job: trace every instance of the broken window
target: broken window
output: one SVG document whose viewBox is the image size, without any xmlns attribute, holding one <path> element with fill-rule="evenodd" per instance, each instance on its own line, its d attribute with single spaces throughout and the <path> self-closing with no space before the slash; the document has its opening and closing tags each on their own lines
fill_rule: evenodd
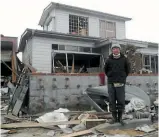
<svg viewBox="0 0 159 137">
<path fill-rule="evenodd" d="M 52 67 L 53 65 L 52 72 L 59 73 L 63 73 L 67 72 L 72 73 L 70 72 L 75 73 L 86 73 L 99 72 L 100 68 L 100 55 L 91 55 L 83 54 L 67 53 L 68 54 L 64 53 L 55 53 L 55 56 L 53 56 L 53 60 L 52 63 L 53 61 Z"/>
<path fill-rule="evenodd" d="M 100 37 L 105 38 L 115 38 L 116 36 L 116 26 L 115 22 L 110 22 L 102 20 L 100 20 Z"/>
<path fill-rule="evenodd" d="M 86 36 L 88 35 L 88 18 L 86 17 L 79 16 L 73 15 L 69 15 L 69 32 L 70 34 L 74 34 Z"/>
<path fill-rule="evenodd" d="M 143 55 L 143 67 L 147 69 L 152 71 L 154 73 L 158 73 L 158 56 L 156 55 Z"/>
<path fill-rule="evenodd" d="M 52 49 L 54 50 L 58 50 L 58 44 L 52 44 Z"/>
</svg>

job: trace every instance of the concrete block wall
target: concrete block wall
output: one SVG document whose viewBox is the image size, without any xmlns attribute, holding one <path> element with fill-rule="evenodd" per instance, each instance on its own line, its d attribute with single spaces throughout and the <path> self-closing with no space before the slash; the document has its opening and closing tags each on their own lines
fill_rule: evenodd
<svg viewBox="0 0 159 137">
<path fill-rule="evenodd" d="M 68 107 L 77 106 L 77 108 L 79 104 L 87 104 L 83 98 L 82 94 L 84 90 L 90 87 L 95 87 L 100 85 L 100 79 L 98 74 L 60 74 L 55 74 L 57 75 L 49 74 L 51 75 L 45 74 L 33 74 L 35 75 L 30 75 L 30 83 L 29 92 L 30 90 L 29 99 L 29 109 L 31 114 L 42 112 L 49 110 L 53 110 L 58 108 L 59 107 Z M 145 91 L 146 92 L 156 92 L 158 88 L 157 89 L 158 83 L 158 77 L 156 76 L 130 76 L 127 78 L 127 82 L 131 85 L 135 85 L 139 87 Z M 107 79 L 106 76 L 105 79 Z"/>
</svg>

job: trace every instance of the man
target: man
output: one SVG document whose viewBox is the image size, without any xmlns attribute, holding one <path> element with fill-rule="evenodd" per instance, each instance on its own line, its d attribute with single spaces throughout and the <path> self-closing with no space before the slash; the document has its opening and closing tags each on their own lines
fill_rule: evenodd
<svg viewBox="0 0 159 137">
<path fill-rule="evenodd" d="M 126 79 L 130 71 L 130 65 L 126 57 L 120 52 L 121 50 L 121 48 L 119 44 L 115 44 L 111 46 L 112 54 L 111 53 L 106 61 L 105 66 L 105 73 L 107 76 L 108 85 L 109 101 L 109 106 L 110 110 L 112 113 L 113 118 L 111 122 L 110 123 L 112 124 L 116 122 L 120 122 L 123 126 L 124 124 L 124 123 L 122 119 L 122 115 L 124 111 L 125 107 L 125 87 Z M 117 101 L 117 105 L 116 103 Z"/>
</svg>

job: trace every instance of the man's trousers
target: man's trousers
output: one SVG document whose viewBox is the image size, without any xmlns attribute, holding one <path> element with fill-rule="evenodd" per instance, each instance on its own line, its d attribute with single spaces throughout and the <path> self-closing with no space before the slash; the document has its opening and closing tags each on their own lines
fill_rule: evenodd
<svg viewBox="0 0 159 137">
<path fill-rule="evenodd" d="M 125 85 L 120 87 L 114 87 L 114 85 L 112 84 L 108 84 L 108 88 L 109 100 L 109 106 L 110 112 L 118 112 L 116 111 L 120 112 L 123 112 L 125 108 Z"/>
</svg>

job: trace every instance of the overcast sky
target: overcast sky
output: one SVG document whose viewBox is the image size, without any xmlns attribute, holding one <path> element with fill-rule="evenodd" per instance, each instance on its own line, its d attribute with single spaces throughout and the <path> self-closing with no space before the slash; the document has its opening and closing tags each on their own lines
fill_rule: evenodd
<svg viewBox="0 0 159 137">
<path fill-rule="evenodd" d="M 132 20 L 126 23 L 126 34 L 127 38 L 145 41 L 155 42 L 159 43 L 159 0 L 52 0 L 53 2 L 57 2 L 66 4 L 90 9 L 114 14 L 128 17 L 132 18 Z M 38 29 L 42 29 L 38 24 L 39 21 L 42 14 L 43 9 L 48 5 L 49 5 L 51 1 L 49 0 L 0 0 L 0 33 L 7 36 L 14 36 L 19 38 L 26 28 Z"/>
</svg>

